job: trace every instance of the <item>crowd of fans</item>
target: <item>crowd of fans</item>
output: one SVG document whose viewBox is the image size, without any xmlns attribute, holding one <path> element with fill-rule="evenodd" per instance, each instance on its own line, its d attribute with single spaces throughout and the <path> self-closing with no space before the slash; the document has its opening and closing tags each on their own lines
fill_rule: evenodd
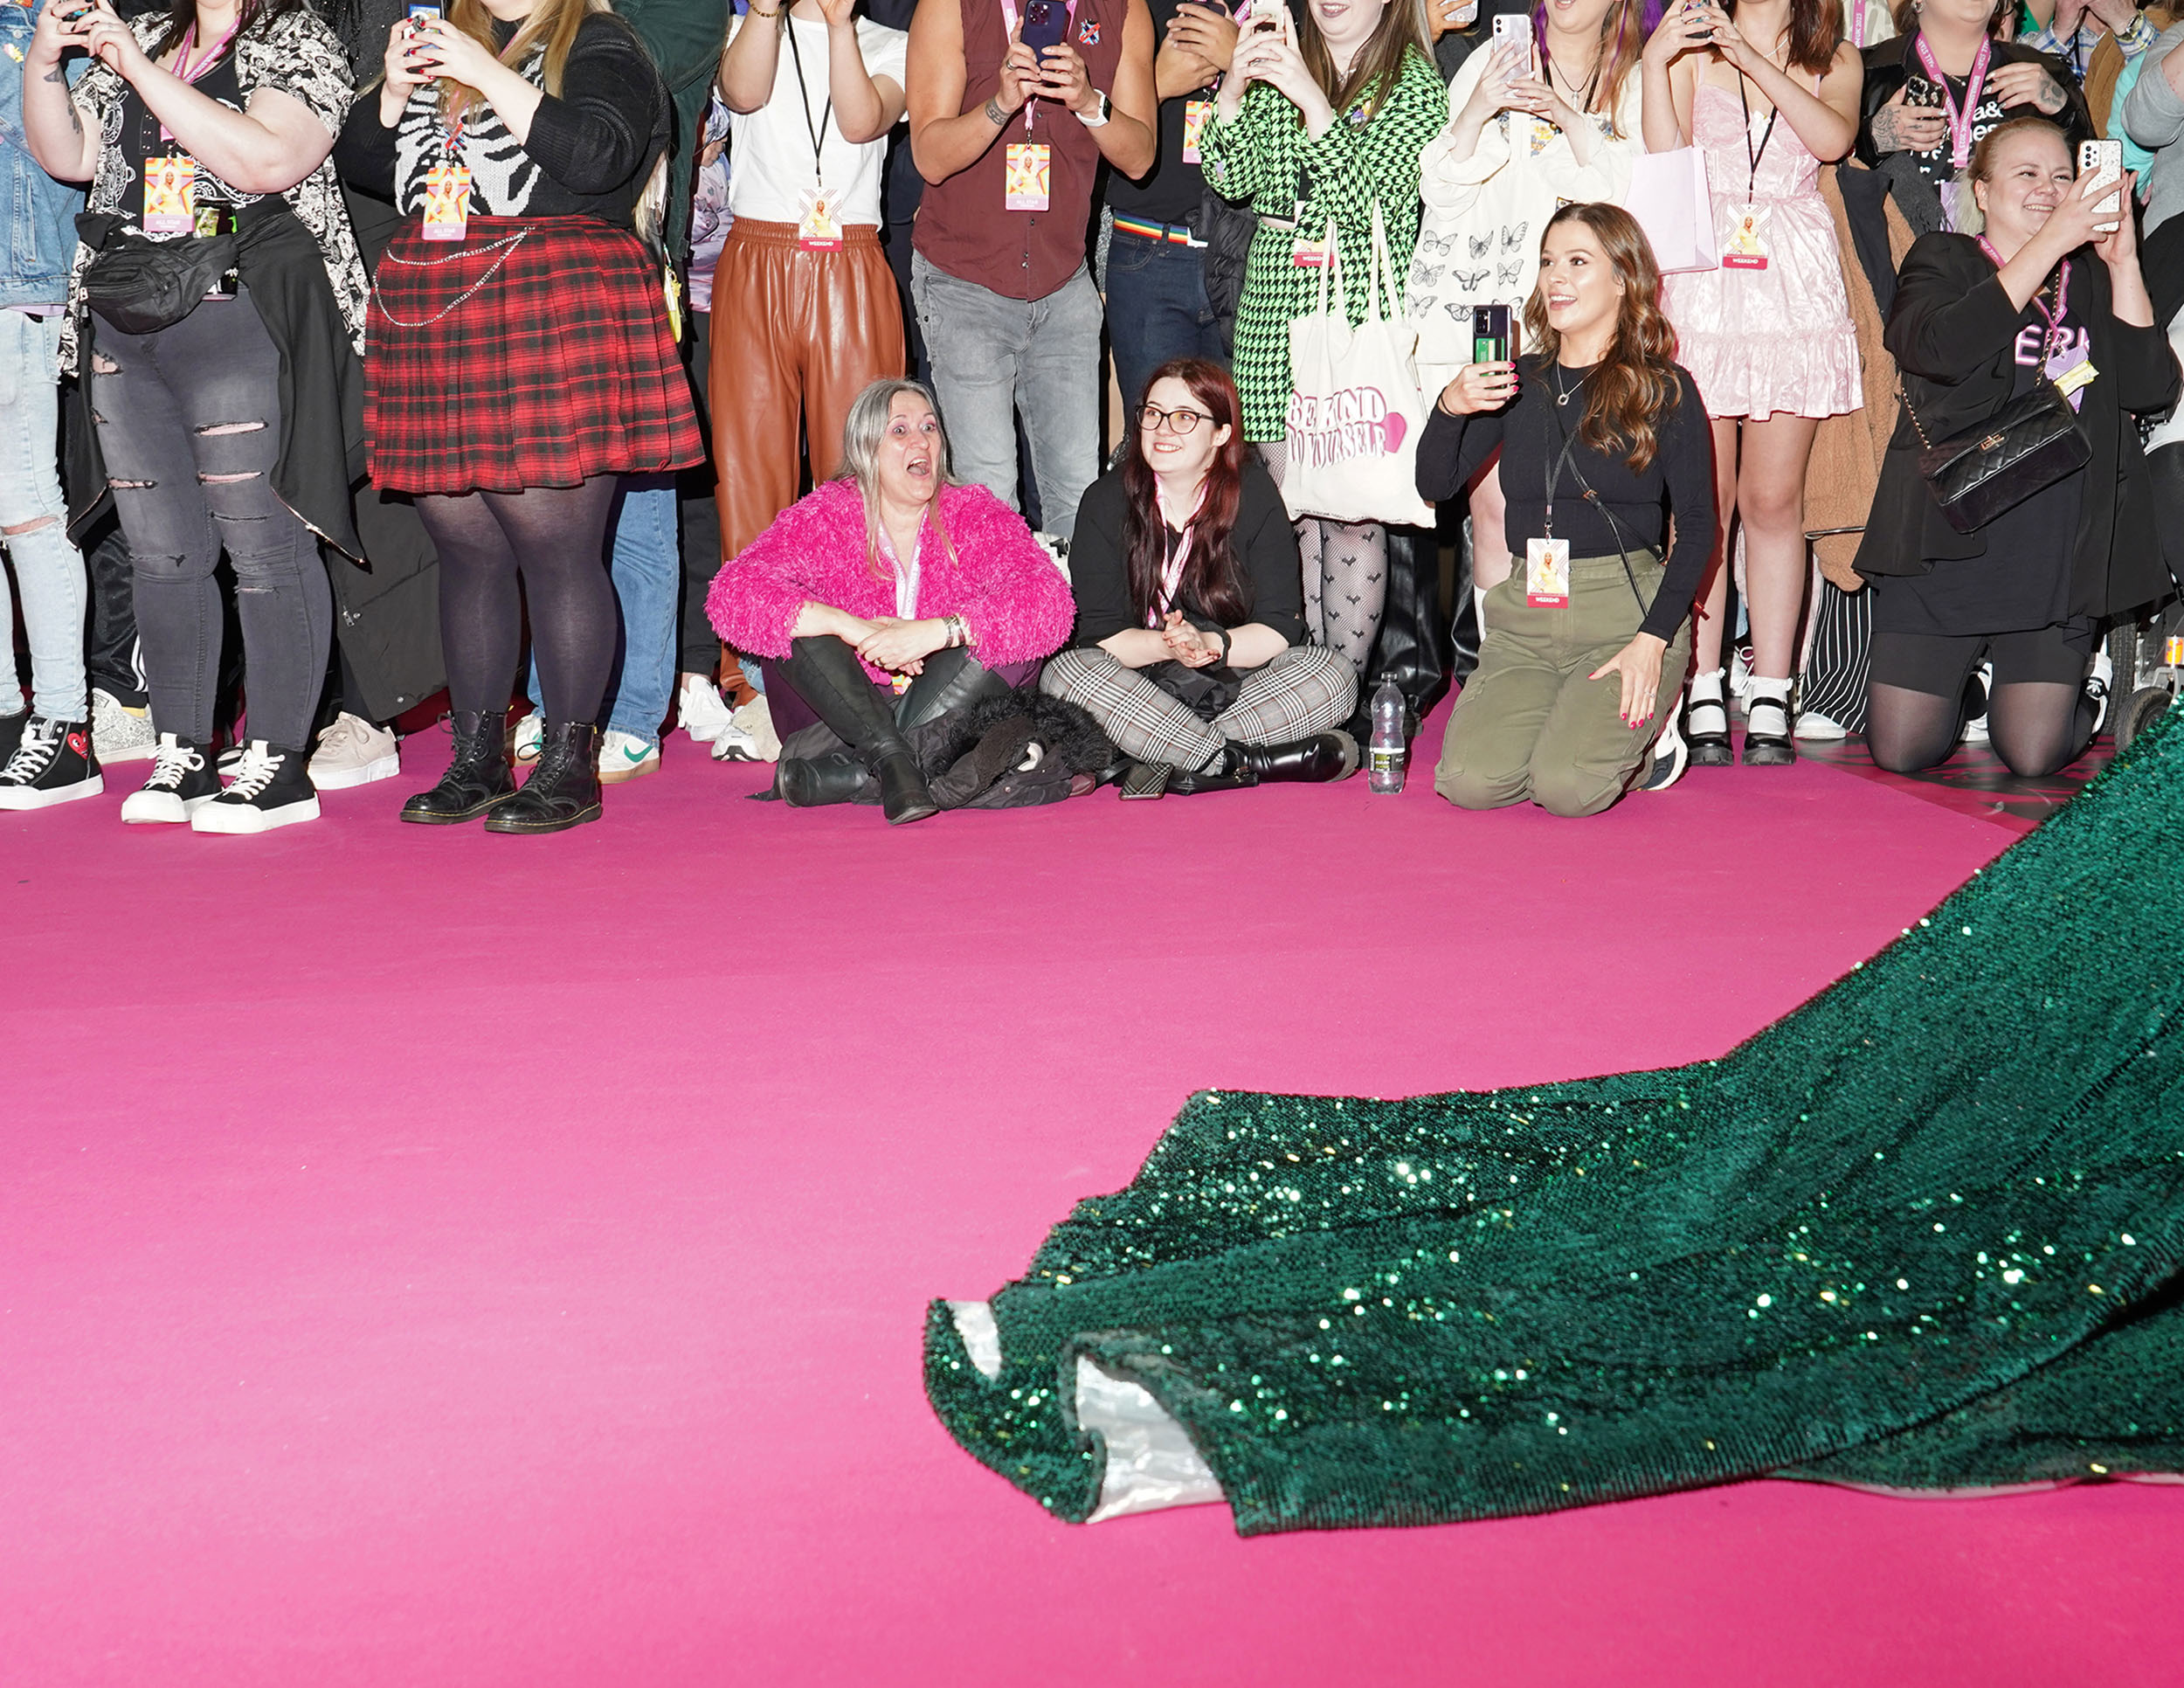
<svg viewBox="0 0 2184 1688">
<path fill-rule="evenodd" d="M 317 817 L 318 792 L 399 777 L 400 738 L 444 692 L 453 752 L 402 820 L 550 833 L 599 817 L 602 785 L 650 773 L 676 727 L 717 758 L 778 762 L 771 795 L 793 805 L 870 801 L 893 822 L 1120 786 L 1130 798 L 1348 776 L 1386 685 L 1416 723 L 1453 678 L 1463 683 L 1434 783 L 1452 803 L 1591 813 L 1704 763 L 1764 768 L 1794 763 L 1799 743 L 1863 732 L 1883 767 L 1927 768 L 1981 736 L 2014 772 L 2048 774 L 2085 752 L 2106 703 L 2103 628 L 2174 595 L 2162 535 L 2184 532 L 2160 426 L 2179 397 L 2168 326 L 2184 301 L 2181 23 L 2105 0 L 178 0 L 124 13 L 110 0 L 0 3 L 0 138 L 13 240 L 0 291 L 0 535 L 13 588 L 0 709 L 0 809 L 95 797 L 115 764 L 150 763 L 121 819 L 251 834 Z M 1380 431 L 1406 483 L 1325 513 L 1296 419 L 1329 290 L 1350 325 L 1393 320 L 1424 425 Z M 1952 441 L 2008 437 L 2014 467 L 1968 491 Z M 2124 176 L 2079 169 L 2093 140 L 2121 142 Z"/>
</svg>

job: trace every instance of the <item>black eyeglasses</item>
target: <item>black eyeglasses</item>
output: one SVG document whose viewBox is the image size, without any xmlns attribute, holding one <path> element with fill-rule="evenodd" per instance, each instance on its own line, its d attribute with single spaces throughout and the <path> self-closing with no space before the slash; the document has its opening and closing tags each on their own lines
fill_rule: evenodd
<svg viewBox="0 0 2184 1688">
<path fill-rule="evenodd" d="M 1208 413 L 1189 409 L 1178 409 L 1165 412 L 1149 404 L 1141 406 L 1136 414 L 1138 425 L 1147 431 L 1158 431 L 1165 425 L 1178 435 L 1188 435 L 1201 421 L 1211 423 L 1215 419 Z"/>
</svg>

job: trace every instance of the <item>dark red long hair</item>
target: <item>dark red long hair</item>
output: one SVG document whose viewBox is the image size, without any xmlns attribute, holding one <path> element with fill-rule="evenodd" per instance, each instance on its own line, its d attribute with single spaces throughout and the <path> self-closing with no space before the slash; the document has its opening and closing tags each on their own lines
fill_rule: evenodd
<svg viewBox="0 0 2184 1688">
<path fill-rule="evenodd" d="M 1245 447 L 1236 390 L 1229 372 L 1206 359 L 1183 356 L 1159 365 L 1147 382 L 1145 392 L 1165 378 L 1180 381 L 1213 421 L 1209 425 L 1230 430 L 1207 467 L 1203 498 L 1193 527 L 1192 551 L 1176 593 L 1178 603 L 1186 598 L 1226 627 L 1247 621 L 1253 604 L 1231 541 L 1239 509 Z M 1158 605 L 1161 572 L 1166 552 L 1155 473 L 1146 460 L 1143 435 L 1133 413 L 1132 439 L 1122 469 L 1127 504 L 1124 540 L 1128 588 L 1138 623 L 1142 626 Z"/>
</svg>

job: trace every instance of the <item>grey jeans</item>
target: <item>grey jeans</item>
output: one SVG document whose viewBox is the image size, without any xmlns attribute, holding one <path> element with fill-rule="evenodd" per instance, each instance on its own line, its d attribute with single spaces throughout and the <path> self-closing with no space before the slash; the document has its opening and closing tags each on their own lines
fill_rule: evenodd
<svg viewBox="0 0 2184 1688">
<path fill-rule="evenodd" d="M 943 272 L 914 252 L 911 268 L 912 292 L 957 476 L 984 485 L 1015 509 L 1018 468 L 1014 417 L 1022 416 L 1044 531 L 1070 537 L 1082 495 L 1098 473 L 1099 342 L 1103 317 L 1101 298 L 1082 266 L 1056 291 L 1033 301 L 1011 298 Z"/>
<path fill-rule="evenodd" d="M 277 495 L 270 481 L 280 445 L 280 356 L 245 287 L 237 299 L 204 301 L 181 322 L 147 336 L 129 335 L 98 323 L 92 358 L 92 400 L 108 479 L 133 557 L 135 609 L 155 727 L 202 744 L 211 740 L 224 627 L 216 566 L 224 548 L 233 568 L 246 666 L 249 737 L 289 750 L 307 750 L 327 663 L 332 622 L 331 590 L 311 531 Z"/>
</svg>

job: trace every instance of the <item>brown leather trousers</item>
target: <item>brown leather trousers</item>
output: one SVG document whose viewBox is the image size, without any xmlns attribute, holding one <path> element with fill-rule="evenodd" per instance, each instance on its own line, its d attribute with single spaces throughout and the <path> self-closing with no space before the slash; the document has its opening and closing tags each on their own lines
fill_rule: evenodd
<svg viewBox="0 0 2184 1688">
<path fill-rule="evenodd" d="M 849 225 L 837 251 L 802 251 L 794 225 L 737 219 L 719 256 L 713 285 L 709 385 L 722 558 L 731 558 L 759 536 L 798 495 L 800 416 L 815 483 L 839 472 L 845 420 L 853 400 L 872 381 L 903 374 L 906 348 L 900 297 L 874 227 Z"/>
</svg>

